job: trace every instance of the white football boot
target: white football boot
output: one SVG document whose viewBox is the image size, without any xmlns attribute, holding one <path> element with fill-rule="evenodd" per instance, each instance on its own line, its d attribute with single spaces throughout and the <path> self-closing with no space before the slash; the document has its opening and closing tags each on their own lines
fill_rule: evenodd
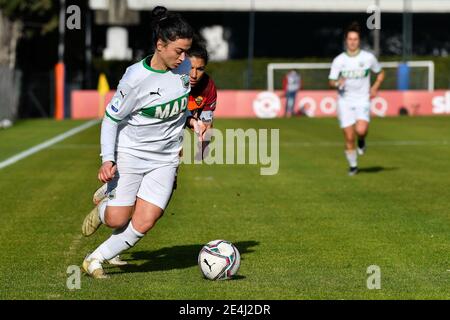
<svg viewBox="0 0 450 320">
<path fill-rule="evenodd" d="M 107 260 L 107 263 L 114 266 L 123 266 L 128 264 L 128 262 L 120 258 L 120 255 L 118 255 L 113 258 L 109 260 Z"/>
<path fill-rule="evenodd" d="M 362 156 L 363 155 L 364 155 L 366 151 L 366 147 L 361 148 L 357 147 L 357 151 L 358 155 Z"/>
</svg>

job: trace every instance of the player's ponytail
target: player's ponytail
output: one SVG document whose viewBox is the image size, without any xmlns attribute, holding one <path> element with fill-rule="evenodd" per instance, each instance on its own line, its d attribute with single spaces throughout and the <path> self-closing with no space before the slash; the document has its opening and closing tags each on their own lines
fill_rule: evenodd
<svg viewBox="0 0 450 320">
<path fill-rule="evenodd" d="M 152 20 L 151 24 L 153 32 L 153 42 L 156 47 L 157 40 L 160 40 L 166 43 L 170 41 L 174 41 L 178 39 L 192 39 L 194 34 L 192 27 L 178 14 L 173 13 L 169 12 L 166 8 L 161 6 L 156 6 L 152 11 Z"/>
<path fill-rule="evenodd" d="M 166 18 L 167 18 L 168 11 L 165 7 L 161 6 L 156 6 L 152 11 L 152 24 L 155 23 L 157 23 Z"/>
</svg>

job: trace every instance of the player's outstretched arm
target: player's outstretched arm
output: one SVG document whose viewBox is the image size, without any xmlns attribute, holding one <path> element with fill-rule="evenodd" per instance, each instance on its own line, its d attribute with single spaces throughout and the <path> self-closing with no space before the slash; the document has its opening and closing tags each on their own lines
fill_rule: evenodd
<svg viewBox="0 0 450 320">
<path fill-rule="evenodd" d="M 376 96 L 381 85 L 385 78 L 385 74 L 384 70 L 381 70 L 377 75 L 376 80 L 372 86 L 370 92 L 370 97 L 373 98 Z"/>
</svg>

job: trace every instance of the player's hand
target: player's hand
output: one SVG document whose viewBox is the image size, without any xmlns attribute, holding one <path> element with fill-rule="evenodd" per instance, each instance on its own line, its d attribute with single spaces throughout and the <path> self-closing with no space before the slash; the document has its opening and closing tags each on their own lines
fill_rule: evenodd
<svg viewBox="0 0 450 320">
<path fill-rule="evenodd" d="M 345 78 L 342 78 L 342 77 L 338 79 L 337 82 L 337 88 L 341 90 L 342 90 L 343 86 L 344 88 L 345 82 Z"/>
<path fill-rule="evenodd" d="M 201 150 L 201 159 L 203 160 L 207 155 L 209 151 L 208 147 L 211 141 L 212 135 L 212 131 L 209 130 L 212 129 L 212 121 L 207 122 L 199 120 L 198 120 L 200 132 L 200 134 L 202 138 L 203 139 L 199 140 L 201 144 L 200 148 Z"/>
<path fill-rule="evenodd" d="M 113 179 L 116 172 L 117 168 L 116 164 L 111 161 L 107 161 L 103 163 L 99 170 L 98 175 L 98 179 L 103 183 L 105 183 L 110 181 Z"/>
<path fill-rule="evenodd" d="M 378 93 L 378 89 L 373 87 L 370 89 L 370 99 L 372 99 L 376 97 Z"/>
<path fill-rule="evenodd" d="M 193 128 L 193 129 L 197 136 L 200 142 L 204 141 L 203 140 L 203 134 L 201 134 L 201 131 L 199 121 L 192 117 L 189 120 L 189 127 Z"/>
<path fill-rule="evenodd" d="M 212 121 L 207 122 L 199 120 L 197 121 L 199 128 L 199 134 L 202 138 L 201 142 L 202 141 L 209 140 L 207 136 L 208 132 L 212 127 Z"/>
</svg>

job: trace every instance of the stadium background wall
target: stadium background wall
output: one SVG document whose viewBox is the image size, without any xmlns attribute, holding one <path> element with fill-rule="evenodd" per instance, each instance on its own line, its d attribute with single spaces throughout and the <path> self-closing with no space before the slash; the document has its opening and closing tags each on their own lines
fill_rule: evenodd
<svg viewBox="0 0 450 320">
<path fill-rule="evenodd" d="M 379 96 L 372 100 L 371 110 L 372 116 L 395 116 L 400 115 L 400 110 L 414 116 L 431 115 L 450 115 L 450 91 L 438 90 L 432 92 L 415 90 L 404 91 L 386 90 L 380 92 Z M 214 116 L 220 118 L 251 118 L 260 117 L 265 118 L 282 117 L 284 114 L 285 98 L 280 98 L 282 91 L 270 92 L 251 90 L 218 90 L 218 106 Z M 336 92 L 331 90 L 313 90 L 309 91 L 300 91 L 297 97 L 296 106 L 296 112 L 311 117 L 329 117 L 336 116 Z M 99 96 L 96 90 L 79 90 L 72 92 L 72 119 L 83 119 L 96 118 L 98 114 Z M 111 90 L 106 97 L 106 104 L 115 92 Z"/>
</svg>

